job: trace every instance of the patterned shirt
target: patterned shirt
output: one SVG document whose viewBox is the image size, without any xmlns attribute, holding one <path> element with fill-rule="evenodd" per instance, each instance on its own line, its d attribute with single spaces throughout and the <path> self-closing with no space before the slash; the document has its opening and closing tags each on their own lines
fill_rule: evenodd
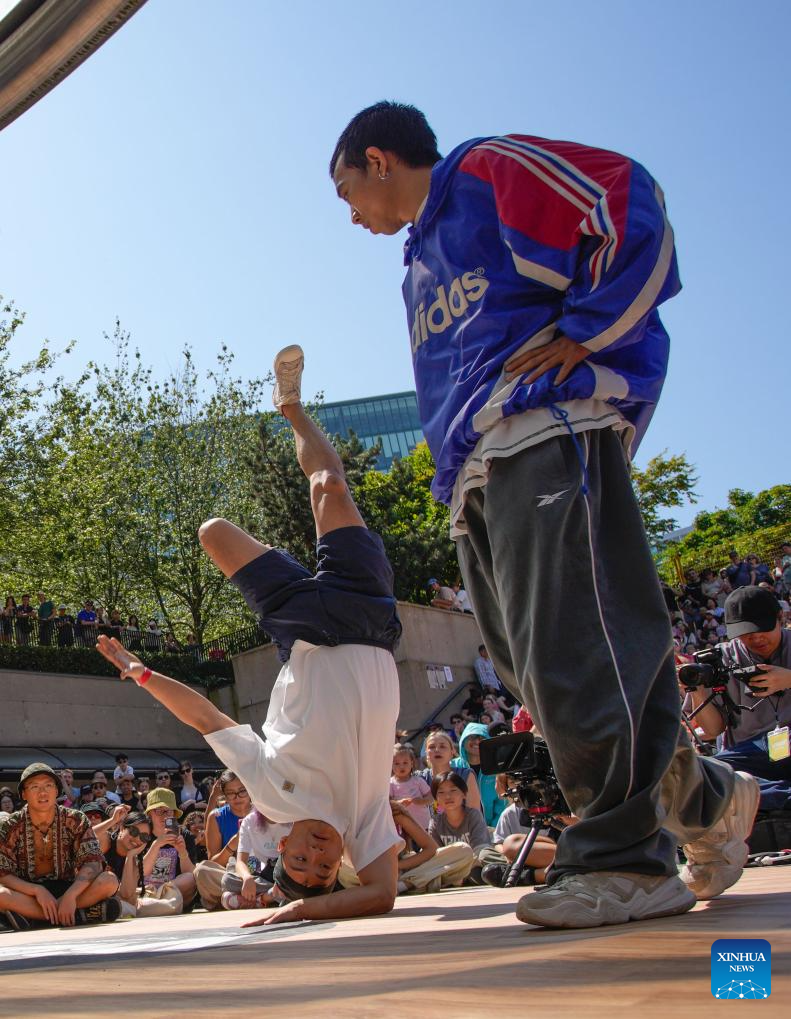
<svg viewBox="0 0 791 1019">
<path fill-rule="evenodd" d="M 80 811 L 57 805 L 55 819 L 48 835 L 52 842 L 52 863 L 51 872 L 47 874 L 36 873 L 36 854 L 34 840 L 34 829 L 26 806 L 10 815 L 0 824 L 0 879 L 8 874 L 34 882 L 53 879 L 73 881 L 81 868 L 87 863 L 99 863 L 104 870 L 105 862 L 100 847 L 87 817 Z"/>
</svg>

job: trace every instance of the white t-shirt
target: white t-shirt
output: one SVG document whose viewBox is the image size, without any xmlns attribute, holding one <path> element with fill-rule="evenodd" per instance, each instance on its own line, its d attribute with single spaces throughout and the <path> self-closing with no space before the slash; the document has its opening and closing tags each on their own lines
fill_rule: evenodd
<svg viewBox="0 0 791 1019">
<path fill-rule="evenodd" d="M 127 764 L 125 770 L 118 766 L 114 769 L 113 776 L 115 782 L 118 783 L 123 778 L 134 778 L 134 770 L 131 765 Z"/>
<path fill-rule="evenodd" d="M 239 830 L 238 853 L 245 853 L 259 861 L 262 865 L 268 860 L 275 859 L 278 855 L 277 847 L 281 839 L 289 834 L 291 830 L 291 824 L 280 824 L 271 822 L 262 829 L 255 815 L 251 813 L 242 820 Z"/>
<path fill-rule="evenodd" d="M 225 765 L 236 773 L 249 792 L 254 806 L 275 822 L 285 823 L 318 818 L 334 827 L 344 839 L 345 854 L 358 873 L 393 846 L 400 845 L 389 804 L 389 782 L 392 764 L 392 749 L 399 708 L 398 675 L 392 654 L 382 648 L 352 644 L 333 647 L 318 646 L 299 640 L 294 643 L 289 661 L 284 665 L 273 688 L 262 740 L 249 725 L 239 725 L 206 735 L 205 739 Z"/>
</svg>

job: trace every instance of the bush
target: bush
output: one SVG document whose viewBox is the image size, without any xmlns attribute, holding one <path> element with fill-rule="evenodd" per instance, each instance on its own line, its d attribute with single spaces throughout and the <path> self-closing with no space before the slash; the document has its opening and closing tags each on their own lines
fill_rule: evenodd
<svg viewBox="0 0 791 1019">
<path fill-rule="evenodd" d="M 92 648 L 83 647 L 19 646 L 0 644 L 0 669 L 85 675 L 118 677 L 117 670 Z M 189 655 L 178 655 L 143 651 L 139 655 L 140 659 L 153 670 L 183 682 L 202 686 L 208 690 L 233 683 L 233 670 L 230 661 L 197 662 Z"/>
</svg>

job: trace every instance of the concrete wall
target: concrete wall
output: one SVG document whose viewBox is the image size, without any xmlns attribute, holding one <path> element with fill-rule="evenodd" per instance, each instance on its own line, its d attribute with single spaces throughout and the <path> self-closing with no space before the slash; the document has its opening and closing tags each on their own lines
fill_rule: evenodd
<svg viewBox="0 0 791 1019">
<path fill-rule="evenodd" d="M 468 683 L 476 681 L 472 665 L 482 638 L 472 616 L 406 603 L 399 603 L 399 613 L 405 632 L 396 653 L 401 695 L 400 729 L 414 729 L 420 726 L 448 696 L 458 689 L 459 695 L 440 715 L 440 720 L 445 721 L 467 696 L 461 692 Z M 235 694 L 239 720 L 259 729 L 266 717 L 271 691 L 281 666 L 274 647 L 270 645 L 243 653 L 234 658 Z M 428 684 L 426 665 L 450 666 L 454 681 L 444 689 L 432 689 Z"/>
<path fill-rule="evenodd" d="M 135 683 L 111 678 L 5 670 L 0 670 L 0 745 L 7 747 L 37 746 L 48 747 L 137 747 L 180 749 L 207 749 L 202 737 L 191 728 L 182 724 Z"/>
<path fill-rule="evenodd" d="M 189 751 L 206 750 L 202 737 L 179 722 L 144 691 L 131 682 L 111 678 L 0 670 L 0 747 L 145 747 Z M 460 693 L 439 716 L 444 722 L 466 697 L 462 688 L 475 679 L 472 664 L 481 641 L 474 617 L 400 602 L 399 611 L 405 632 L 396 654 L 401 694 L 400 728 L 415 729 L 455 690 Z M 211 698 L 224 712 L 259 729 L 265 719 L 271 691 L 280 668 L 274 646 L 253 649 L 234 658 L 235 686 L 219 689 Z M 444 689 L 429 688 L 426 665 L 451 666 L 454 681 Z"/>
</svg>

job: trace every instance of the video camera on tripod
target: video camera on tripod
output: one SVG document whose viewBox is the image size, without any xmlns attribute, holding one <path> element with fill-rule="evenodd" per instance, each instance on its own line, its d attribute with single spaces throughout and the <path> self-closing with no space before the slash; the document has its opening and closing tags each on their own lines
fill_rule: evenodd
<svg viewBox="0 0 791 1019">
<path fill-rule="evenodd" d="M 521 806 L 520 824 L 530 829 L 516 859 L 508 871 L 503 887 L 513 887 L 518 880 L 530 851 L 541 828 L 560 815 L 569 815 L 571 811 L 559 786 L 545 741 L 526 732 L 505 734 L 480 742 L 480 765 L 482 773 L 488 775 L 505 774 L 508 781 L 507 795 Z"/>
</svg>

